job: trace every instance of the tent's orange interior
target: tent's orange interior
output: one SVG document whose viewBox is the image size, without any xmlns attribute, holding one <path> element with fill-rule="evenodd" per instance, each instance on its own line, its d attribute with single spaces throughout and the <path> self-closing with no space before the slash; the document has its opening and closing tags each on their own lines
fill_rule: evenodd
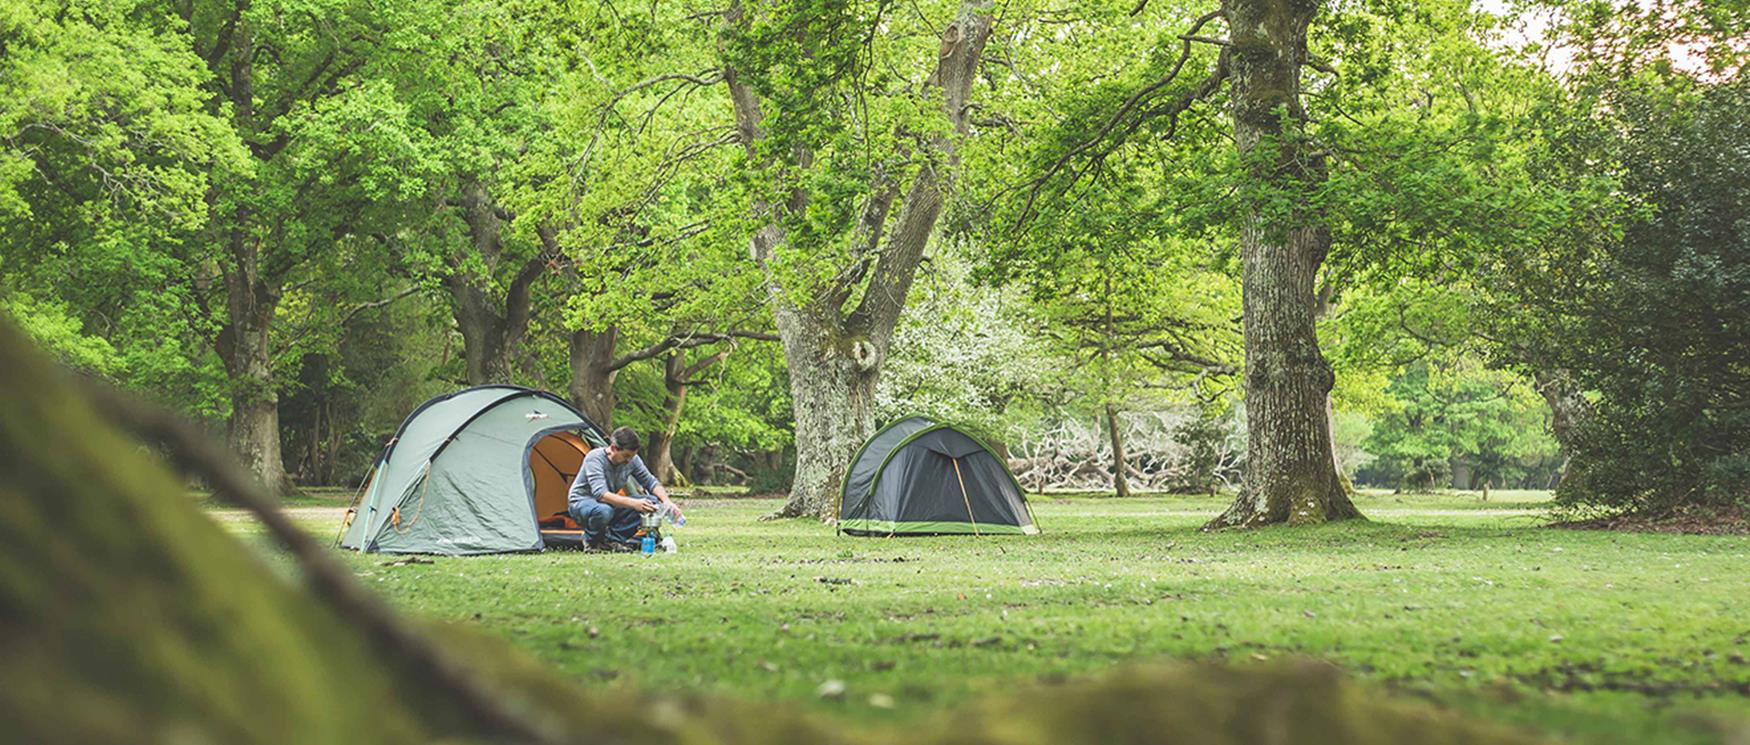
<svg viewBox="0 0 1750 745">
<path fill-rule="evenodd" d="M 564 514 L 567 510 L 567 493 L 574 477 L 580 469 L 584 456 L 590 447 L 579 435 L 569 432 L 558 432 L 544 437 L 536 443 L 529 456 L 529 466 L 534 476 L 535 506 L 538 519 L 544 521 L 557 514 Z"/>
</svg>

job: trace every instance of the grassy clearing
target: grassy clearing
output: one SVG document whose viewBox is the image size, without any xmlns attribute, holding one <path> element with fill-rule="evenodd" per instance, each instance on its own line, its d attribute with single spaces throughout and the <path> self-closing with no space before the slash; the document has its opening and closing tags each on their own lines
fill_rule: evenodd
<svg viewBox="0 0 1750 745">
<path fill-rule="evenodd" d="M 281 506 L 288 508 L 317 507 L 348 507 L 358 494 L 358 490 L 341 487 L 303 487 L 296 493 L 282 499 Z M 210 509 L 223 509 L 227 507 L 214 499 L 210 493 L 203 491 L 190 492 L 190 498 L 203 508 Z"/>
<path fill-rule="evenodd" d="M 758 522 L 778 503 L 767 500 L 693 500 L 676 556 L 552 554 L 486 557 L 387 567 L 393 557 L 345 555 L 360 577 L 401 607 L 421 615 L 471 624 L 520 646 L 586 685 L 713 692 L 761 702 L 778 700 L 865 723 L 904 723 L 989 692 L 1091 674 L 1124 662 L 1159 658 L 1259 660 L 1301 655 L 1334 661 L 1361 679 L 1458 709 L 1591 743 L 1721 742 L 1750 731 L 1750 634 L 1750 538 L 1544 531 L 1540 493 L 1495 492 L 1487 504 L 1470 494 L 1360 496 L 1371 523 L 1207 535 L 1196 530 L 1224 501 L 1205 497 L 1114 499 L 1047 497 L 1034 501 L 1043 535 L 1026 539 L 924 538 L 852 539 L 812 522 Z M 822 700 L 815 689 L 830 678 L 846 683 L 843 700 Z M 330 537 L 338 524 L 328 517 L 307 523 Z"/>
</svg>

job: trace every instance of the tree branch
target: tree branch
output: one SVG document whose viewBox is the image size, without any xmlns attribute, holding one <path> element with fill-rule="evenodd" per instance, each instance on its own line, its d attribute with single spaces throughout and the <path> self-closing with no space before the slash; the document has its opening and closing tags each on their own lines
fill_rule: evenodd
<svg viewBox="0 0 1750 745">
<path fill-rule="evenodd" d="M 415 677 L 453 697 L 467 719 L 516 740 L 557 745 L 574 739 L 561 722 L 529 701 L 517 700 L 470 670 L 465 663 L 421 636 L 397 617 L 384 600 L 362 587 L 345 566 L 276 506 L 273 498 L 239 463 L 192 424 L 170 412 L 92 379 L 81 379 L 81 387 L 97 411 L 104 413 L 116 426 L 147 442 L 160 444 L 174 467 L 207 483 L 219 499 L 243 508 L 261 522 L 269 534 L 290 553 L 313 593 L 338 615 L 363 631 L 375 649 L 407 666 Z"/>
<path fill-rule="evenodd" d="M 385 307 L 416 293 L 422 288 L 416 284 L 388 297 L 355 305 L 346 311 L 333 326 L 325 325 L 321 328 L 345 328 L 363 312 Z M 308 323 L 276 347 L 275 356 L 283 354 L 295 347 L 297 343 L 316 330 L 318 326 Z"/>
<path fill-rule="evenodd" d="M 942 178 L 936 163 L 926 161 L 918 171 L 904 199 L 885 250 L 875 264 L 863 296 L 848 320 L 850 329 L 883 338 L 895 326 L 942 207 Z M 942 107 L 957 137 L 968 134 L 967 103 L 994 22 L 988 12 L 988 2 L 964 0 L 958 18 L 942 32 L 937 64 L 926 85 L 941 90 Z M 931 144 L 945 161 L 940 166 L 952 171 L 959 163 L 955 137 L 937 136 Z"/>
<path fill-rule="evenodd" d="M 1143 101 L 1176 79 L 1191 57 L 1192 41 L 1186 38 L 1196 35 L 1207 23 L 1222 16 L 1222 11 L 1216 10 L 1197 18 L 1187 33 L 1180 36 L 1182 43 L 1180 54 L 1166 75 L 1132 94 L 1100 127 L 1091 138 L 1075 146 L 1055 160 L 1043 173 L 1023 186 L 1028 189 L 1028 195 L 1020 216 L 1017 220 L 1017 227 L 1031 215 L 1041 188 L 1080 155 L 1093 149 L 1105 140 L 1120 123 L 1141 105 Z M 1225 75 L 1225 66 L 1218 60 L 1217 71 L 1197 89 L 1213 89 Z M 1126 134 L 1136 128 L 1143 119 L 1127 127 Z M 1071 184 L 1080 178 L 1079 173 Z"/>
<path fill-rule="evenodd" d="M 1229 41 L 1212 37 L 1185 34 L 1177 37 L 1186 42 L 1191 42 L 1208 44 L 1226 48 L 1232 46 Z"/>
<path fill-rule="evenodd" d="M 673 335 L 654 344 L 628 353 L 616 358 L 608 364 L 607 369 L 611 371 L 621 369 L 635 362 L 654 358 L 675 349 L 686 349 L 740 338 L 774 342 L 781 341 L 780 337 L 768 332 L 735 331 L 718 332 L 688 335 Z"/>
<path fill-rule="evenodd" d="M 835 310 L 842 307 L 854 288 L 866 275 L 870 266 L 877 260 L 881 237 L 891 207 L 899 192 L 898 182 L 889 175 L 885 164 L 877 164 L 871 193 L 863 208 L 852 238 L 850 253 L 851 264 L 835 278 L 829 287 L 824 305 Z"/>
<path fill-rule="evenodd" d="M 725 360 L 733 350 L 733 346 L 721 350 L 708 357 L 697 361 L 681 370 L 677 378 L 682 385 L 693 385 L 696 381 L 692 378 L 703 370 Z"/>
<path fill-rule="evenodd" d="M 640 90 L 669 81 L 684 81 L 700 87 L 708 86 L 723 82 L 725 78 L 722 70 L 708 70 L 696 74 L 674 73 L 661 74 L 638 82 L 617 92 L 605 106 L 610 108 L 629 95 Z"/>
<path fill-rule="evenodd" d="M 506 339 L 520 339 L 527 328 L 530 320 L 532 303 L 530 298 L 531 286 L 549 264 L 551 257 L 544 252 L 525 261 L 508 286 L 505 299 Z"/>
</svg>

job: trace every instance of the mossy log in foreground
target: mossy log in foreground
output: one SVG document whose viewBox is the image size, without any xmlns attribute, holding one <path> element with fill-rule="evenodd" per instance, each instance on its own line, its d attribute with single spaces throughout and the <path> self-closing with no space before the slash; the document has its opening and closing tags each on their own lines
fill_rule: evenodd
<svg viewBox="0 0 1750 745">
<path fill-rule="evenodd" d="M 0 536 L 0 734 L 16 742 L 355 743 L 510 741 L 521 737 L 470 715 L 451 684 L 409 672 L 406 656 L 384 648 L 325 596 L 272 571 L 193 507 L 180 480 L 109 425 L 64 372 L 35 351 L 8 322 L 0 321 Z M 656 699 L 575 689 L 504 645 L 464 629 L 425 627 L 421 642 L 458 660 L 511 711 L 556 724 L 564 739 L 582 743 L 926 742 L 1011 744 L 1044 743 L 1524 743 L 1517 735 L 1413 705 L 1387 702 L 1313 663 L 1256 669 L 1175 665 L 1125 670 L 1096 681 L 1022 692 L 945 716 L 924 732 L 848 732 L 832 723 L 758 704 L 712 698 Z"/>
</svg>

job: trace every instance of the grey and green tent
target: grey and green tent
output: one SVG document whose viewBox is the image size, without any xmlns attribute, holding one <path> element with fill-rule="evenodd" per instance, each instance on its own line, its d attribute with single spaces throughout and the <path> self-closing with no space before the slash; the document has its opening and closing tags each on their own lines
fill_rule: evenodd
<svg viewBox="0 0 1750 745">
<path fill-rule="evenodd" d="M 862 536 L 961 534 L 1031 534 L 1038 533 L 1019 485 L 1009 468 L 979 440 L 954 426 L 915 415 L 890 424 L 871 437 L 854 458 L 845 479 L 840 502 L 839 529 L 847 534 Z"/>
<path fill-rule="evenodd" d="M 576 530 L 541 530 L 541 523 L 566 510 L 566 493 L 588 450 L 606 443 L 602 431 L 568 403 L 549 393 L 508 385 L 485 385 L 434 398 L 413 410 L 387 445 L 358 504 L 348 514 L 339 545 L 363 552 L 459 555 L 539 550 L 553 544 L 582 541 Z"/>
</svg>

